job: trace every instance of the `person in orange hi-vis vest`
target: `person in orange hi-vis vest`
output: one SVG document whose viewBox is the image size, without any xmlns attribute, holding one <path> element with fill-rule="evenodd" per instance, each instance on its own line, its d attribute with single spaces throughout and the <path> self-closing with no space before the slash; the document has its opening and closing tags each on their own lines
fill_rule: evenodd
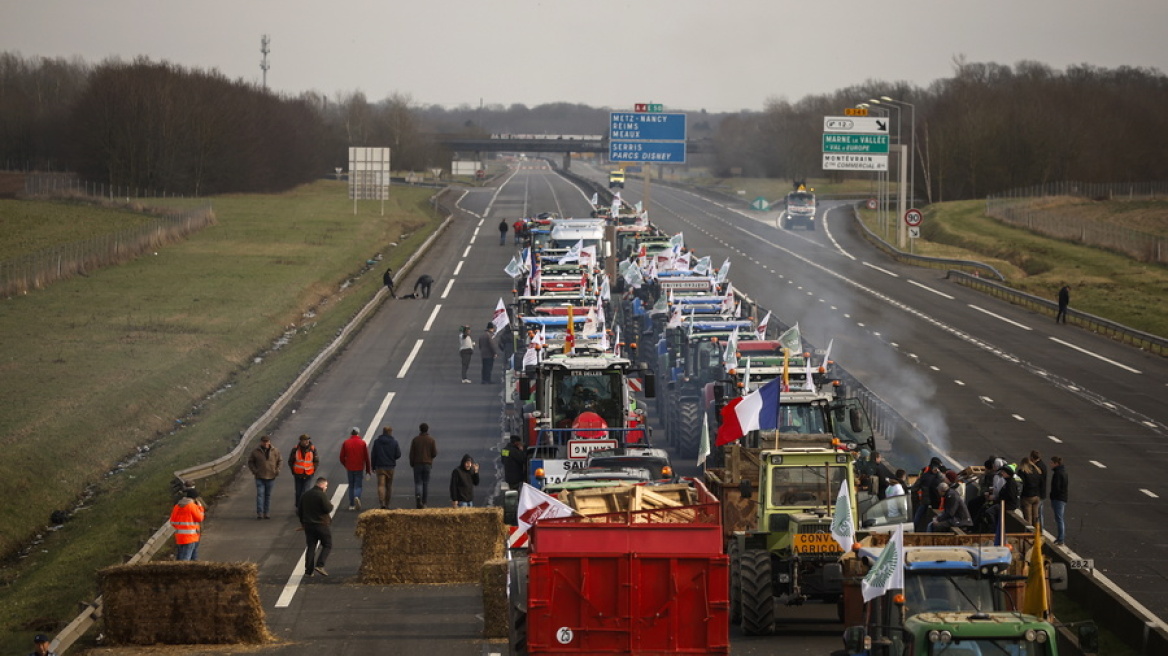
<svg viewBox="0 0 1168 656">
<path fill-rule="evenodd" d="M 312 485 L 312 481 L 319 462 L 316 448 L 308 434 L 301 434 L 298 443 L 289 454 L 288 463 L 293 475 L 294 485 L 295 506 L 298 514 L 300 509 L 302 496 L 307 492 Z"/>
<path fill-rule="evenodd" d="M 170 522 L 175 531 L 175 540 L 177 547 L 176 560 L 183 561 L 192 561 L 197 559 L 197 552 L 200 538 L 201 524 L 204 519 L 205 513 L 203 503 L 198 497 L 198 492 L 192 488 L 186 491 L 185 495 L 173 508 L 170 518 Z"/>
</svg>

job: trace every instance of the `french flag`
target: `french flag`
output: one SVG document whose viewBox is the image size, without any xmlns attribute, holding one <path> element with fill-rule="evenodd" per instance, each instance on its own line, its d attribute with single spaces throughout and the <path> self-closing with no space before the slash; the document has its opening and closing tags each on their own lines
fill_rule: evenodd
<svg viewBox="0 0 1168 656">
<path fill-rule="evenodd" d="M 778 417 L 780 402 L 780 393 L 781 379 L 775 378 L 747 396 L 735 398 L 721 410 L 722 423 L 718 430 L 716 438 L 716 447 L 735 441 L 753 430 L 773 430 L 778 428 Z"/>
</svg>

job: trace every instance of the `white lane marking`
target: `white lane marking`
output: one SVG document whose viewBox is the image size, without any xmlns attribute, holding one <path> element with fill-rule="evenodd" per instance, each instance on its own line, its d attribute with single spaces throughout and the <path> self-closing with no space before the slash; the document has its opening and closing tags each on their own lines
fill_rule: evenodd
<svg viewBox="0 0 1168 656">
<path fill-rule="evenodd" d="M 448 282 L 439 298 L 445 299 L 449 294 L 454 283 L 454 279 L 448 280 Z"/>
<path fill-rule="evenodd" d="M 990 311 L 972 304 L 967 304 L 970 308 L 1010 324 L 1028 331 L 1034 330 L 1030 327 Z"/>
<path fill-rule="evenodd" d="M 962 380 L 956 379 L 953 382 L 958 385 L 960 386 L 964 386 L 966 385 Z"/>
<path fill-rule="evenodd" d="M 1048 435 L 1047 437 L 1052 441 L 1058 444 L 1062 444 L 1063 442 L 1064 441 L 1057 437 L 1052 435 Z"/>
<path fill-rule="evenodd" d="M 1103 464 L 1097 461 L 1093 460 L 1089 460 L 1088 462 L 1101 469 L 1106 469 L 1107 467 Z"/>
<path fill-rule="evenodd" d="M 1060 339 L 1054 337 L 1050 337 L 1051 340 L 1062 345 L 1098 359 L 1107 363 L 1136 374 L 1142 374 L 1141 371 L 1110 359 Z"/>
<path fill-rule="evenodd" d="M 405 377 L 413 361 L 420 349 L 424 341 L 425 340 L 419 339 L 416 343 L 397 375 L 396 378 L 400 379 Z"/>
<path fill-rule="evenodd" d="M 978 398 L 984 403 L 985 403 L 989 404 L 994 402 L 992 398 L 985 396 L 979 396 Z"/>
<path fill-rule="evenodd" d="M 423 328 L 423 332 L 429 332 L 431 328 L 441 309 L 442 305 L 437 303 L 432 311 L 430 316 Z"/>
<path fill-rule="evenodd" d="M 452 276 L 458 276 L 465 261 L 466 260 L 460 260 L 456 266 L 452 274 Z"/>
<path fill-rule="evenodd" d="M 303 578 L 303 564 L 305 560 L 307 549 L 304 549 L 293 565 L 293 571 L 282 590 L 280 595 L 275 604 L 275 608 L 284 608 L 289 606 L 296 591 Z M 365 431 L 364 440 L 367 444 L 379 425 L 380 425 L 397 392 L 388 392 L 379 407 L 377 412 Z M 333 505 L 333 510 L 330 516 L 334 516 L 340 505 L 340 501 L 345 498 L 348 488 L 348 483 L 338 484 L 331 501 Z"/>
<path fill-rule="evenodd" d="M 1026 422 L 1025 418 L 1017 414 L 1012 414 L 1011 416 L 1017 421 L 1022 422 Z"/>
<path fill-rule="evenodd" d="M 1140 491 L 1146 495 L 1152 498 L 1158 498 L 1160 497 L 1156 494 L 1147 489 L 1141 488 Z"/>
<path fill-rule="evenodd" d="M 863 265 L 890 276 L 896 278 L 901 277 L 897 274 L 867 262 L 862 262 Z"/>
<path fill-rule="evenodd" d="M 846 251 L 842 247 L 835 238 L 829 227 L 828 219 L 828 214 L 833 211 L 847 206 L 835 206 L 823 212 L 821 224 L 825 234 L 830 242 L 835 246 L 836 250 L 853 261 L 857 261 L 857 257 Z"/>
<path fill-rule="evenodd" d="M 468 245 L 464 250 L 463 256 L 461 257 L 465 259 L 468 256 L 471 246 L 469 243 Z"/>
<path fill-rule="evenodd" d="M 906 279 L 907 282 L 927 291 L 931 292 L 935 294 L 943 297 L 950 300 L 954 300 L 955 297 L 918 282 L 910 279 Z"/>
<path fill-rule="evenodd" d="M 929 368 L 934 371 L 940 371 L 940 368 L 934 365 L 930 365 L 930 367 Z"/>
</svg>

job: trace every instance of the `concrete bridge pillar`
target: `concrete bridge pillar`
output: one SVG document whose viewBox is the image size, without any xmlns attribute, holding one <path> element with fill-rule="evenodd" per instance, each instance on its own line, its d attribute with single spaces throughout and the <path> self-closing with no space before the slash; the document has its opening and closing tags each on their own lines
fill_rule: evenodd
<svg viewBox="0 0 1168 656">
<path fill-rule="evenodd" d="M 571 152 L 565 152 L 563 156 L 563 165 L 562 167 L 564 171 L 568 171 L 570 167 L 571 157 Z"/>
</svg>

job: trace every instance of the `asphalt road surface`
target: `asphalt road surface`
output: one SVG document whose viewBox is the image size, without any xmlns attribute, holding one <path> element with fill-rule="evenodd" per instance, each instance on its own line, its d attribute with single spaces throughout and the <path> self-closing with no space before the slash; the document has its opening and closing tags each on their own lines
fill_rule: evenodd
<svg viewBox="0 0 1168 656">
<path fill-rule="evenodd" d="M 651 220 L 671 232 L 684 231 L 686 243 L 718 264 L 729 256 L 733 284 L 792 325 L 798 320 L 804 336 L 821 347 L 834 338 L 833 358 L 932 436 L 937 452 L 965 464 L 979 464 L 990 454 L 1019 458 L 1031 449 L 1065 457 L 1071 477 L 1067 543 L 1159 614 L 1168 612 L 1162 557 L 1168 544 L 1162 498 L 1168 491 L 1159 474 L 1168 460 L 1164 445 L 1168 366 L 1159 359 L 948 283 L 941 272 L 903 267 L 885 259 L 851 234 L 847 208 L 830 209 L 817 232 L 775 229 L 775 214 L 751 215 L 682 191 L 655 186 L 650 197 Z M 483 466 L 475 505 L 489 504 L 501 479 L 497 452 L 503 441 L 500 363 L 494 367 L 494 385 L 479 385 L 477 353 L 470 370 L 471 385 L 460 383 L 457 327 L 468 324 L 477 338 L 499 299 L 509 296 L 512 283 L 503 270 L 516 248 L 499 245 L 497 222 L 549 210 L 565 216 L 587 216 L 587 197 L 540 162 L 525 162 L 497 188 L 472 189 L 458 202 L 463 211 L 398 289 L 405 294 L 420 273 L 436 279 L 430 299 L 388 301 L 302 398 L 295 414 L 276 429 L 273 442 L 286 458 L 300 433 L 312 434 L 338 506 L 328 577 L 299 578 L 305 544 L 293 511 L 292 482 L 286 470 L 277 480 L 271 521 L 255 520 L 253 479 L 245 471 L 207 521 L 199 558 L 206 560 L 247 560 L 259 564 L 261 593 L 270 629 L 283 643 L 263 651 L 284 654 L 331 653 L 462 654 L 506 653 L 506 643 L 482 641 L 481 602 L 477 586 L 367 586 L 355 584 L 361 554 L 353 531 L 357 515 L 342 497 L 345 475 L 337 457 L 341 443 L 354 425 L 370 440 L 389 424 L 405 451 L 420 422 L 428 422 L 439 446 L 429 505 L 447 505 L 449 473 L 467 453 Z M 782 612 L 798 621 L 771 638 L 732 636 L 733 653 L 825 654 L 840 647 L 841 626 L 833 621 L 834 609 L 811 605 Z M 393 508 L 413 508 L 412 477 L 403 457 L 395 483 Z M 364 508 L 376 507 L 375 480 L 368 480 L 363 494 Z M 640 183 L 630 182 L 624 197 L 638 200 Z M 906 470 L 926 463 L 904 462 Z"/>
</svg>

